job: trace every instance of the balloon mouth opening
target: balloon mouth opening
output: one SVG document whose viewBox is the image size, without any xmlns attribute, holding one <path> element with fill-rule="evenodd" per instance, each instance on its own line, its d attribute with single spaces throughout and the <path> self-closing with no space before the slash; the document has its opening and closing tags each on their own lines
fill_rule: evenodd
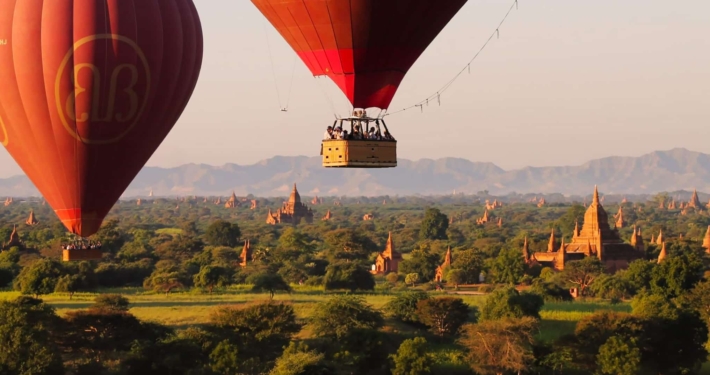
<svg viewBox="0 0 710 375">
<path fill-rule="evenodd" d="M 387 114 L 387 109 L 378 107 L 358 108 L 357 107 L 353 109 L 351 116 L 357 118 L 378 118 L 383 117 Z"/>
</svg>

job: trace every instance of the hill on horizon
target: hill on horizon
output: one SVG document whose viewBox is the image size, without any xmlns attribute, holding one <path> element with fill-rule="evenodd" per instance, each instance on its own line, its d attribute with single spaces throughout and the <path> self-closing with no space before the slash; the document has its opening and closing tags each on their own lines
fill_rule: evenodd
<svg viewBox="0 0 710 375">
<path fill-rule="evenodd" d="M 146 196 L 152 189 L 156 196 L 198 195 L 205 196 L 230 195 L 233 191 L 240 195 L 252 194 L 265 197 L 288 195 L 294 183 L 298 183 L 299 191 L 305 195 L 336 196 L 428 195 L 450 194 L 454 191 L 471 194 L 483 191 L 499 195 L 511 193 L 566 194 L 588 194 L 595 184 L 607 194 L 649 194 L 666 191 L 689 190 L 710 191 L 710 155 L 681 148 L 670 150 L 653 152 L 637 157 L 609 157 L 593 160 L 578 166 L 528 167 L 506 171 L 492 163 L 471 161 L 459 158 L 423 159 L 415 161 L 400 158 L 398 167 L 393 169 L 326 169 L 321 167 L 320 157 L 296 156 L 292 157 L 278 156 L 250 165 L 226 164 L 222 166 L 199 164 L 188 164 L 172 168 L 144 167 L 125 193 L 124 197 Z M 0 196 L 39 196 L 40 194 L 25 175 L 0 179 Z"/>
</svg>

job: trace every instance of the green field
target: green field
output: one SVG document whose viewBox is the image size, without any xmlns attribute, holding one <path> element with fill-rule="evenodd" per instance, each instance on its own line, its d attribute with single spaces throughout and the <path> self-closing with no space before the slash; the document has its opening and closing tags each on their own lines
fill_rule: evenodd
<svg viewBox="0 0 710 375">
<path fill-rule="evenodd" d="M 142 320 L 159 323 L 177 328 L 183 328 L 208 322 L 211 311 L 221 305 L 236 305 L 268 299 L 268 295 L 250 293 L 248 286 L 236 286 L 210 296 L 198 290 L 185 292 L 173 293 L 168 296 L 147 292 L 139 288 L 130 289 L 102 290 L 103 293 L 123 293 L 131 302 L 130 312 Z M 577 321 L 595 312 L 603 310 L 630 311 L 629 304 L 612 304 L 596 302 L 571 302 L 569 303 L 549 303 L 544 306 L 541 312 L 542 319 L 539 336 L 542 340 L 552 340 L 562 335 L 573 332 Z M 316 288 L 295 286 L 293 294 L 277 294 L 273 300 L 286 302 L 293 305 L 299 319 L 306 322 L 317 304 L 328 299 L 330 294 Z M 86 308 L 92 304 L 96 294 L 86 293 L 76 293 L 71 300 L 67 294 L 56 294 L 41 296 L 44 300 L 55 307 L 61 316 L 68 311 Z M 375 308 L 381 308 L 391 299 L 394 294 L 360 294 Z M 479 295 L 458 295 L 470 306 L 481 306 L 487 297 Z M 6 291 L 0 293 L 0 300 L 17 298 L 20 292 Z M 307 327 L 302 334 L 307 336 Z M 438 292 L 432 295 L 443 295 Z"/>
<path fill-rule="evenodd" d="M 125 295 L 131 302 L 130 312 L 140 319 L 163 324 L 179 329 L 208 322 L 210 314 L 216 307 L 223 305 L 236 305 L 268 299 L 268 295 L 249 293 L 249 286 L 235 286 L 210 296 L 197 289 L 185 292 L 173 293 L 168 296 L 147 292 L 141 288 L 102 290 L 102 293 L 117 293 Z M 577 302 L 547 303 L 540 312 L 542 318 L 538 338 L 548 342 L 574 331 L 577 322 L 584 317 L 603 310 L 630 312 L 631 308 L 628 303 L 612 304 L 601 302 Z M 274 299 L 293 304 L 298 317 L 302 322 L 306 323 L 317 303 L 327 300 L 331 294 L 315 288 L 295 286 L 293 294 L 277 294 Z M 42 299 L 55 307 L 60 315 L 72 310 L 83 309 L 91 305 L 97 293 L 76 293 L 71 300 L 67 294 L 42 295 Z M 432 350 L 437 363 L 450 369 L 452 374 L 456 374 L 458 369 L 467 368 L 459 350 L 451 345 L 434 343 Z M 361 294 L 374 308 L 381 308 L 391 299 L 394 294 Z M 422 334 L 410 327 L 390 321 L 387 330 L 409 336 Z M 481 307 L 487 296 L 477 295 L 459 295 L 468 305 Z M 21 294 L 14 291 L 0 291 L 0 300 L 14 299 Z M 700 374 L 710 375 L 710 363 L 706 363 Z M 307 324 L 299 336 L 306 339 L 310 334 Z"/>
</svg>

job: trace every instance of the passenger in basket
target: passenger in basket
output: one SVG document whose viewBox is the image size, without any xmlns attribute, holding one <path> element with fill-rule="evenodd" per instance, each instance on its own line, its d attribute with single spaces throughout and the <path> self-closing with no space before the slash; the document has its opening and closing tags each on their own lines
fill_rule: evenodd
<svg viewBox="0 0 710 375">
<path fill-rule="evenodd" d="M 333 138 L 333 128 L 332 126 L 328 126 L 326 131 L 324 134 L 323 139 L 326 140 L 332 140 Z"/>
</svg>

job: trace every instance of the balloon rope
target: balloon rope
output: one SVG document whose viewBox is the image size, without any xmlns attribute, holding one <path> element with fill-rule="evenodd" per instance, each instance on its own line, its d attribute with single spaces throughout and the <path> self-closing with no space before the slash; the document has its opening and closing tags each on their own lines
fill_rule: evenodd
<svg viewBox="0 0 710 375">
<path fill-rule="evenodd" d="M 500 29 L 507 19 L 513 10 L 518 8 L 518 0 L 515 0 L 497 27 L 483 45 L 469 62 L 449 81 L 434 94 L 415 104 L 397 111 L 385 114 L 383 117 L 403 112 L 415 108 L 419 108 L 423 111 L 424 105 L 428 105 L 430 101 L 437 100 L 438 104 L 441 105 L 441 95 L 450 88 L 453 84 L 463 73 L 467 71 L 470 73 L 471 64 L 475 61 L 493 39 L 495 37 L 500 35 Z"/>
<path fill-rule="evenodd" d="M 268 29 L 265 23 L 264 24 L 264 28 L 267 44 L 271 65 L 273 77 L 274 79 L 274 83 L 276 90 L 279 105 L 279 109 L 283 109 L 282 105 L 281 104 L 281 99 L 278 84 L 276 75 L 274 62 L 269 39 L 268 33 Z"/>
<path fill-rule="evenodd" d="M 337 111 L 334 103 L 331 97 L 327 92 L 320 82 L 320 77 L 315 77 L 314 75 L 314 78 L 320 90 L 329 103 L 330 106 L 336 119 L 338 118 L 338 111 Z"/>
<path fill-rule="evenodd" d="M 292 74 L 291 81 L 287 98 L 285 108 L 288 109 L 290 102 L 293 85 L 295 76 L 295 72 L 297 63 L 297 60 L 298 56 L 294 56 L 294 60 L 292 70 Z"/>
</svg>

